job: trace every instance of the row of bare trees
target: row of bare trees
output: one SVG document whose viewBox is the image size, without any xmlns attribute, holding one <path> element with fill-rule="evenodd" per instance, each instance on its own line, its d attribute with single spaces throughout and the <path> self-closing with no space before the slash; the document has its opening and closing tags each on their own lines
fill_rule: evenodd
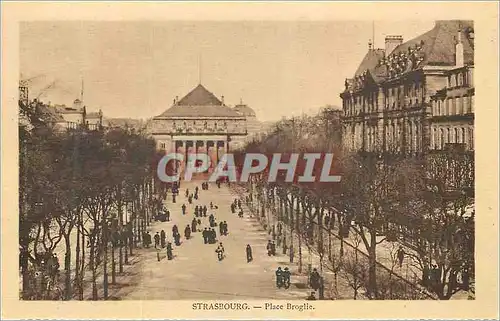
<svg viewBox="0 0 500 321">
<path fill-rule="evenodd" d="M 286 173 L 281 172 L 276 182 L 268 182 L 268 172 L 253 175 L 248 186 L 251 197 L 261 215 L 269 217 L 269 208 L 279 224 L 287 225 L 290 235 L 289 240 L 298 239 L 299 272 L 302 270 L 302 244 L 316 248 L 322 262 L 325 251 L 325 235 L 333 234 L 341 240 L 339 253 L 343 254 L 344 239 L 357 249 L 361 245 L 365 257 L 361 260 L 356 256 L 351 257 L 350 267 L 344 261 L 343 268 L 350 270 L 357 276 L 356 282 L 350 282 L 356 288 L 363 283 L 368 298 L 375 299 L 387 298 L 387 282 L 395 284 L 391 288 L 419 282 L 440 299 L 448 299 L 460 289 L 468 289 L 470 282 L 474 277 L 474 154 L 451 150 L 416 156 L 402 155 L 389 151 L 385 153 L 352 153 L 342 152 L 340 147 L 342 143 L 337 133 L 341 130 L 341 125 L 332 110 L 326 109 L 316 116 L 307 116 L 282 120 L 267 135 L 247 145 L 235 159 L 240 161 L 246 153 L 334 153 L 333 172 L 341 174 L 342 180 L 338 183 L 302 183 L 296 179 L 291 182 L 285 180 Z M 418 277 L 406 275 L 405 280 L 396 280 L 393 264 L 384 264 L 383 273 L 377 272 L 382 268 L 377 259 L 378 248 L 382 243 L 385 248 L 398 244 L 404 245 L 405 259 L 411 262 L 411 269 L 419 273 Z M 329 250 L 328 259 L 330 266 L 334 258 Z M 385 285 L 378 284 L 383 278 Z M 394 258 L 394 252 L 387 255 Z M 338 266 L 331 269 L 338 272 Z"/>
<path fill-rule="evenodd" d="M 92 131 L 82 128 L 62 132 L 56 129 L 42 111 L 43 103 L 34 101 L 28 104 L 19 103 L 21 120 L 19 128 L 20 158 L 19 217 L 20 267 L 22 282 L 21 297 L 26 300 L 41 299 L 84 299 L 89 296 L 87 290 L 91 288 L 91 299 L 97 300 L 102 288 L 102 298 L 108 299 L 108 285 L 116 282 L 116 275 L 123 272 L 123 265 L 127 263 L 150 221 L 154 202 L 154 178 L 155 143 L 140 133 L 127 129 Z M 58 254 L 64 257 L 60 264 Z"/>
</svg>

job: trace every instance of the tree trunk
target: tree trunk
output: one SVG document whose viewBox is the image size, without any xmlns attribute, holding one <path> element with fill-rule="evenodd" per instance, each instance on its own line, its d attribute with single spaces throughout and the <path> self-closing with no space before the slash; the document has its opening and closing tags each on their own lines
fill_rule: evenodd
<svg viewBox="0 0 500 321">
<path fill-rule="evenodd" d="M 68 234 L 64 233 L 63 235 L 65 239 L 65 268 L 64 266 L 65 272 L 65 291 L 64 296 L 65 300 L 70 300 L 72 296 L 71 281 L 71 248 L 70 237 L 71 229 L 70 229 Z"/>
<path fill-rule="evenodd" d="M 299 260 L 298 273 L 302 273 L 303 262 L 302 261 L 302 237 L 300 223 L 301 222 L 300 215 L 300 210 L 299 206 L 300 206 L 299 198 L 297 198 L 296 215 L 296 220 L 295 218 L 297 231 L 298 241 L 298 246 Z"/>
<path fill-rule="evenodd" d="M 94 241 L 95 236 L 93 236 L 91 240 L 90 255 L 90 263 L 92 274 L 92 300 L 97 300 L 98 298 L 97 285 L 97 280 L 95 256 L 95 239 Z"/>
<path fill-rule="evenodd" d="M 377 283 L 376 276 L 376 232 L 374 231 L 370 231 L 370 247 L 368 248 L 369 268 L 369 281 L 368 279 L 369 287 L 369 293 L 372 298 L 378 299 Z"/>
<path fill-rule="evenodd" d="M 112 244 L 111 249 L 111 254 L 112 258 L 111 263 L 111 270 L 112 268 L 111 275 L 111 284 L 116 284 L 116 267 L 115 250 L 115 246 L 116 245 Z"/>
</svg>

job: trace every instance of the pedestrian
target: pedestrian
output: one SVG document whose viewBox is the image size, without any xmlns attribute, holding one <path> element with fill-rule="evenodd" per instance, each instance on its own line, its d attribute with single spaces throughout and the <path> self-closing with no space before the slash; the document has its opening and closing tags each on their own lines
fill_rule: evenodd
<svg viewBox="0 0 500 321">
<path fill-rule="evenodd" d="M 172 203 L 176 203 L 176 194 L 172 194 Z"/>
<path fill-rule="evenodd" d="M 238 213 L 239 218 L 243 218 L 244 212 L 243 214 L 243 209 L 240 209 L 239 214 Z"/>
<path fill-rule="evenodd" d="M 166 213 L 166 220 L 169 221 L 170 221 L 170 212 L 167 208 Z"/>
<path fill-rule="evenodd" d="M 216 232 L 212 227 L 211 232 L 211 240 L 210 244 L 215 244 L 217 240 Z"/>
<path fill-rule="evenodd" d="M 310 275 L 310 285 L 316 292 L 319 288 L 320 286 L 320 276 L 316 268 L 314 268 Z"/>
<path fill-rule="evenodd" d="M 399 266 L 401 269 L 402 265 L 404 259 L 405 253 L 402 247 L 403 246 L 399 246 L 399 249 L 397 251 L 397 255 L 399 263 Z"/>
<path fill-rule="evenodd" d="M 168 241 L 167 248 L 167 256 L 168 260 L 172 260 L 173 258 L 173 251 L 172 244 L 169 242 Z"/>
<path fill-rule="evenodd" d="M 210 209 L 213 209 L 213 204 L 214 203 L 210 202 Z"/>
<path fill-rule="evenodd" d="M 185 193 L 185 197 L 188 198 L 189 194 L 189 189 L 186 189 Z"/>
<path fill-rule="evenodd" d="M 291 282 L 291 275 L 290 271 L 288 267 L 285 267 L 283 273 L 283 280 L 284 286 L 287 290 L 290 286 Z"/>
<path fill-rule="evenodd" d="M 221 222 L 219 225 L 219 233 L 221 236 L 224 235 L 224 222 Z"/>
<path fill-rule="evenodd" d="M 204 205 L 203 208 L 203 212 L 204 216 L 206 216 L 207 210 L 208 210 L 206 205 Z"/>
<path fill-rule="evenodd" d="M 276 245 L 274 241 L 272 241 L 271 246 L 272 255 L 275 256 L 276 256 Z"/>
<path fill-rule="evenodd" d="M 309 296 L 308 296 L 306 300 L 316 300 L 315 293 L 316 292 L 311 292 Z"/>
<path fill-rule="evenodd" d="M 160 234 L 161 248 L 164 248 L 165 246 L 166 238 L 166 234 L 164 230 L 161 230 Z"/>
<path fill-rule="evenodd" d="M 204 239 L 204 244 L 208 244 L 209 237 L 208 235 L 208 231 L 206 227 L 205 227 L 202 233 L 203 241 Z"/>
<path fill-rule="evenodd" d="M 180 240 L 180 235 L 178 232 L 174 237 L 175 244 L 176 246 L 180 246 L 181 245 Z"/>
<path fill-rule="evenodd" d="M 247 263 L 251 262 L 253 259 L 251 246 L 248 244 L 247 243 L 246 250 Z"/>
<path fill-rule="evenodd" d="M 187 239 L 189 239 L 191 234 L 191 229 L 189 225 L 190 224 L 188 224 L 185 229 L 184 232 L 186 240 Z"/>
<path fill-rule="evenodd" d="M 158 248 L 160 243 L 160 237 L 159 232 L 156 232 L 155 236 L 154 237 L 155 244 L 155 248 Z"/>
<path fill-rule="evenodd" d="M 219 262 L 220 261 L 223 259 L 224 255 L 224 249 L 219 246 L 218 246 L 216 250 L 215 251 L 217 254 Z"/>
<path fill-rule="evenodd" d="M 224 223 L 224 235 L 227 236 L 228 234 L 228 226 L 227 221 L 222 222 Z"/>
<path fill-rule="evenodd" d="M 145 245 L 148 249 L 151 244 L 151 236 L 149 230 L 147 233 L 146 231 L 145 240 Z"/>
<path fill-rule="evenodd" d="M 237 200 L 238 204 L 238 206 L 241 210 L 242 207 L 241 204 L 241 200 L 239 199 Z"/>
<path fill-rule="evenodd" d="M 182 208 L 182 214 L 185 215 L 186 213 L 186 206 L 184 203 L 181 208 Z"/>
<path fill-rule="evenodd" d="M 193 233 L 196 232 L 197 232 L 197 222 L 196 218 L 193 218 L 191 225 L 191 229 Z"/>
<path fill-rule="evenodd" d="M 199 209 L 198 205 L 196 205 L 194 211 L 195 217 L 198 217 L 199 215 Z"/>
<path fill-rule="evenodd" d="M 233 215 L 236 211 L 235 212 L 235 207 L 234 203 L 232 204 L 231 204 L 230 208 L 231 206 L 231 211 Z"/>
<path fill-rule="evenodd" d="M 269 256 L 273 255 L 272 254 L 272 245 L 271 240 L 269 240 L 266 247 L 268 255 Z"/>
<path fill-rule="evenodd" d="M 276 279 L 276 284 L 277 288 L 281 288 L 283 284 L 283 272 L 281 268 L 282 267 L 277 267 L 279 268 L 275 271 Z"/>
<path fill-rule="evenodd" d="M 173 237 L 178 234 L 178 229 L 177 225 L 174 225 L 172 228 Z"/>
<path fill-rule="evenodd" d="M 199 190 L 198 186 L 196 186 L 195 189 L 195 194 L 197 194 Z"/>
</svg>

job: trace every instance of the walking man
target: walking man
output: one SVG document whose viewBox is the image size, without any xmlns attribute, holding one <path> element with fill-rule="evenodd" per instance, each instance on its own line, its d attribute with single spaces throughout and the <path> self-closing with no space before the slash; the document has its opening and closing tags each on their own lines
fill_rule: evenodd
<svg viewBox="0 0 500 321">
<path fill-rule="evenodd" d="M 203 241 L 204 239 L 204 244 L 208 244 L 208 231 L 206 227 L 205 227 L 202 233 Z"/>
<path fill-rule="evenodd" d="M 291 282 L 291 275 L 290 271 L 288 267 L 285 267 L 284 271 L 283 272 L 283 278 L 284 286 L 287 290 L 290 286 Z"/>
<path fill-rule="evenodd" d="M 248 244 L 247 243 L 246 250 L 247 263 L 251 262 L 253 259 L 251 246 Z"/>
<path fill-rule="evenodd" d="M 401 269 L 402 265 L 404 259 L 405 253 L 402 247 L 403 246 L 399 246 L 399 249 L 397 251 L 397 255 L 399 263 L 399 266 Z"/>
<path fill-rule="evenodd" d="M 272 245 L 271 240 L 269 240 L 267 245 L 266 247 L 268 255 L 269 256 L 271 256 L 273 252 L 272 251 Z"/>
<path fill-rule="evenodd" d="M 158 248 L 160 243 L 160 236 L 158 232 L 157 231 L 154 237 L 155 244 L 155 248 Z"/>
<path fill-rule="evenodd" d="M 282 267 L 278 267 L 278 268 L 275 273 L 276 277 L 276 284 L 277 288 L 281 288 L 283 284 L 283 272 L 281 268 Z"/>
</svg>

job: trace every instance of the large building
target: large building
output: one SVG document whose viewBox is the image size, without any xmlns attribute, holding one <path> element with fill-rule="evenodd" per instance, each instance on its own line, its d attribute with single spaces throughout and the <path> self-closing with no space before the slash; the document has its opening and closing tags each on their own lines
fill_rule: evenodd
<svg viewBox="0 0 500 321">
<path fill-rule="evenodd" d="M 466 151 L 474 151 L 474 85 L 473 81 L 474 63 L 474 30 L 472 21 L 436 21 L 433 29 L 411 40 L 404 42 L 402 36 L 386 36 L 384 49 L 374 49 L 370 43 L 368 51 L 352 78 L 346 79 L 344 91 L 340 95 L 343 101 L 343 126 L 344 148 L 353 151 L 398 153 L 412 155 L 426 154 L 430 151 L 443 150 L 454 146 Z"/>
<path fill-rule="evenodd" d="M 200 84 L 181 99 L 175 98 L 172 106 L 160 115 L 153 118 L 149 130 L 157 143 L 157 147 L 168 152 L 176 151 L 183 154 L 187 158 L 188 154 L 195 153 L 205 153 L 209 154 L 213 165 L 217 163 L 222 155 L 238 147 L 248 134 L 248 125 L 253 126 L 253 122 L 256 121 L 255 112 L 249 107 L 241 103 L 233 108 L 225 104 L 223 95 L 220 99 Z"/>
</svg>

